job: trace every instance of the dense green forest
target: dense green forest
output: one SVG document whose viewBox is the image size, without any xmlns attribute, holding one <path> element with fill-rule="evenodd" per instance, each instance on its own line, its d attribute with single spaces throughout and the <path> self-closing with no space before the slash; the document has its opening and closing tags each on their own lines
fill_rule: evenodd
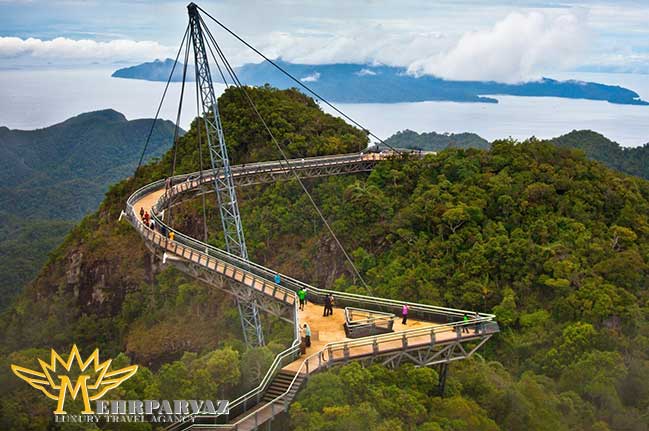
<svg viewBox="0 0 649 431">
<path fill-rule="evenodd" d="M 391 147 L 429 151 L 441 151 L 447 148 L 459 148 L 463 149 L 472 148 L 489 149 L 489 142 L 475 133 L 444 133 L 428 132 L 418 133 L 407 129 L 398 132 L 386 139 L 385 142 Z"/>
<path fill-rule="evenodd" d="M 649 332 L 646 289 L 649 252 L 649 182 L 614 171 L 588 159 L 580 152 L 533 140 L 522 143 L 506 140 L 493 142 L 490 151 L 451 149 L 420 159 L 397 159 L 381 163 L 372 173 L 312 180 L 306 183 L 376 295 L 495 312 L 503 330 L 472 359 L 451 364 L 446 397 L 436 396 L 437 371 L 405 365 L 395 370 L 351 364 L 312 377 L 291 407 L 289 428 L 297 430 L 649 430 Z M 39 276 L 1 317 L 0 428 L 9 430 L 46 429 L 52 404 L 11 374 L 7 363 L 31 364 L 51 347 L 68 350 L 72 341 L 87 349 L 99 345 L 103 354 L 142 365 L 136 377 L 113 395 L 120 398 L 197 397 L 209 393 L 232 398 L 257 380 L 276 351 L 290 339 L 290 327 L 264 316 L 269 347 L 246 352 L 241 345 L 236 311 L 227 295 L 191 280 L 151 258 L 131 227 L 115 221 L 129 194 L 139 186 L 168 174 L 172 156 L 168 154 L 112 187 L 96 213 L 84 219 L 53 254 Z M 305 197 L 293 181 L 242 189 L 238 195 L 252 259 L 320 286 L 362 292 Z M 271 128 L 294 157 L 355 150 L 367 144 L 367 136 L 338 119 L 322 113 L 315 103 L 295 90 L 250 89 Z M 233 89 L 220 98 L 224 127 L 234 163 L 278 157 L 265 133 Z M 200 199 L 175 210 L 173 225 L 189 234 L 200 237 Z M 179 141 L 178 172 L 198 167 L 195 126 Z M 212 204 L 208 209 L 210 226 L 219 226 Z M 209 242 L 220 244 L 218 229 L 213 229 Z M 120 429 L 148 429 L 146 424 Z"/>
<path fill-rule="evenodd" d="M 631 175 L 635 175 L 649 180 L 649 143 L 639 147 L 626 148 L 596 132 L 588 130 L 583 130 L 572 132 L 553 139 L 550 141 L 557 146 L 582 150 L 589 158 L 599 161 L 612 168 Z"/>
<path fill-rule="evenodd" d="M 59 245 L 71 227 L 84 216 L 97 208 L 109 186 L 131 174 L 136 165 L 153 120 L 144 119 L 128 121 L 122 114 L 112 110 L 102 110 L 79 115 L 58 124 L 37 130 L 11 130 L 5 127 L 0 127 L 0 258 L 0 310 L 4 309 L 27 281 L 31 280 L 46 261 L 48 253 Z M 146 160 L 161 156 L 171 145 L 174 129 L 173 122 L 159 121 L 153 131 Z"/>
<path fill-rule="evenodd" d="M 449 399 L 430 397 L 434 372 L 419 377 L 422 385 L 412 385 L 406 370 L 356 370 L 354 365 L 315 377 L 293 407 L 291 415 L 298 430 L 354 429 L 368 417 L 378 429 L 431 429 L 458 430 L 595 429 L 646 430 L 648 425 L 649 387 L 647 304 L 647 210 L 649 203 L 649 183 L 617 173 L 587 159 L 577 151 L 560 149 L 548 143 L 495 141 L 490 152 L 475 150 L 448 150 L 420 161 L 382 163 L 365 181 L 349 178 L 332 179 L 340 185 L 318 194 L 363 269 L 365 277 L 378 295 L 495 312 L 503 330 L 476 359 L 451 366 Z M 357 289 L 346 280 L 339 280 L 336 287 Z M 353 384 L 358 390 L 343 390 Z M 303 205 L 290 206 L 296 212 Z"/>
</svg>

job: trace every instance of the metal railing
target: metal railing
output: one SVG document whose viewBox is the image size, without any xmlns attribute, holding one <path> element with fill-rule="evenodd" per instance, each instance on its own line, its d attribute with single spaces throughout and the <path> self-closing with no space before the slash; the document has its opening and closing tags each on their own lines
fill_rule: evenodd
<svg viewBox="0 0 649 431">
<path fill-rule="evenodd" d="M 415 348 L 428 343 L 435 343 L 438 338 L 445 341 L 441 335 L 446 334 L 451 334 L 455 337 L 461 337 L 459 328 L 475 326 L 471 323 L 463 322 L 455 328 L 431 327 L 397 332 L 386 335 L 374 336 L 356 340 L 349 340 L 328 343 L 319 351 L 305 358 L 285 391 L 266 403 L 260 405 L 252 411 L 241 417 L 233 424 L 203 424 L 191 425 L 188 429 L 199 429 L 203 428 L 216 429 L 228 429 L 237 430 L 240 423 L 247 421 L 251 421 L 257 425 L 262 423 L 258 416 L 266 409 L 271 409 L 271 417 L 283 411 L 287 411 L 289 394 L 294 390 L 300 376 L 306 376 L 328 368 L 336 363 L 343 362 L 370 354 L 380 354 L 394 349 Z M 496 322 L 487 322 L 473 335 L 477 336 L 499 332 Z M 406 344 L 415 338 L 432 334 L 432 340 L 425 341 L 415 344 Z M 382 344 L 385 348 L 381 349 Z M 456 360 L 461 358 L 450 359 Z"/>
<path fill-rule="evenodd" d="M 389 313 L 379 312 L 351 307 L 345 307 L 344 311 L 345 315 L 345 321 L 344 325 L 345 333 L 348 338 L 356 338 L 369 336 L 393 331 L 395 314 Z"/>
<path fill-rule="evenodd" d="M 159 180 L 144 186 L 134 192 L 127 200 L 127 218 L 143 237 L 166 250 L 179 245 L 190 250 L 190 257 L 194 252 L 198 257 L 198 263 L 204 260 L 208 269 L 212 258 L 225 266 L 231 266 L 251 277 L 260 279 L 265 284 L 271 285 L 274 290 L 284 290 L 287 297 L 291 297 L 294 308 L 294 339 L 290 347 L 279 353 L 259 385 L 230 403 L 230 417 L 248 409 L 253 401 L 257 404 L 270 383 L 281 368 L 298 357 L 300 340 L 296 293 L 299 289 L 306 289 L 309 301 L 324 305 L 324 298 L 332 293 L 338 306 L 359 308 L 394 314 L 399 313 L 404 304 L 409 305 L 409 317 L 442 324 L 438 326 L 394 332 L 360 339 L 329 343 L 324 350 L 312 355 L 303 362 L 298 373 L 305 369 L 307 374 L 313 372 L 308 365 L 317 357 L 319 370 L 323 363 L 328 364 L 353 357 L 353 353 L 371 346 L 372 354 L 381 353 L 380 347 L 401 344 L 395 348 L 408 347 L 408 340 L 420 338 L 423 342 L 434 343 L 440 340 L 441 335 L 453 334 L 460 339 L 465 332 L 461 328 L 477 328 L 475 334 L 496 333 L 498 328 L 494 315 L 431 305 L 414 303 L 318 288 L 190 237 L 166 225 L 158 214 L 167 200 L 212 180 L 212 176 L 208 171 L 179 175 L 173 177 L 173 186 L 162 195 L 153 207 L 152 216 L 158 228 L 163 227 L 168 232 L 175 232 L 173 241 L 150 229 L 138 218 L 134 205 L 144 197 L 165 187 L 165 180 Z M 386 157 L 375 154 L 364 155 L 360 154 L 308 158 L 288 162 L 295 169 L 335 163 L 347 163 L 365 160 L 381 160 Z M 271 171 L 284 171 L 288 169 L 286 162 L 263 162 L 247 165 L 232 166 L 233 173 L 238 176 L 251 175 Z M 292 387 L 293 382 L 284 394 L 256 409 L 243 419 L 250 417 L 263 408 L 277 401 L 288 393 Z M 211 427 L 231 427 L 231 425 L 210 424 Z M 280 284 L 274 282 L 276 274 L 280 276 Z M 472 316 L 467 320 L 463 320 L 466 315 Z M 188 424 L 177 424 L 182 427 Z"/>
</svg>

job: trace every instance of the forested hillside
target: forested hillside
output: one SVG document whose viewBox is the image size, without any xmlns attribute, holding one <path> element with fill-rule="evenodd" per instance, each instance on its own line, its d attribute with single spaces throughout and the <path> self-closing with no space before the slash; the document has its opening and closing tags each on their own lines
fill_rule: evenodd
<svg viewBox="0 0 649 431">
<path fill-rule="evenodd" d="M 588 130 L 581 130 L 569 133 L 551 140 L 553 144 L 562 147 L 580 149 L 590 158 L 599 161 L 612 168 L 631 175 L 635 175 L 649 180 L 649 142 L 643 146 L 630 148 L 622 147 L 617 143 L 610 140 L 599 133 Z"/>
<path fill-rule="evenodd" d="M 649 326 L 646 318 L 649 245 L 649 181 L 620 174 L 586 158 L 581 152 L 559 148 L 546 142 L 495 141 L 490 151 L 450 149 L 421 159 L 383 161 L 372 173 L 307 181 L 309 188 L 376 295 L 495 312 L 503 330 L 474 359 L 451 364 L 446 399 L 436 395 L 437 373 L 432 369 L 403 366 L 393 372 L 377 365 L 363 370 L 355 363 L 312 377 L 290 409 L 290 430 L 649 430 Z M 113 396 L 127 399 L 196 398 L 213 393 L 232 398 L 255 382 L 276 351 L 290 338 L 290 328 L 264 316 L 270 347 L 244 352 L 238 337 L 238 319 L 229 299 L 217 290 L 198 284 L 152 260 L 131 227 L 115 222 L 127 196 L 139 186 L 168 174 L 172 154 L 140 170 L 137 176 L 114 185 L 96 213 L 84 219 L 51 258 L 39 277 L 0 320 L 2 343 L 0 429 L 46 429 L 52 404 L 9 373 L 7 363 L 20 362 L 28 366 L 39 349 L 99 346 L 105 354 L 142 365 L 142 370 Z M 361 292 L 297 183 L 290 182 L 244 188 L 239 192 L 243 222 L 253 260 L 321 286 Z M 365 134 L 320 111 L 316 104 L 295 90 L 251 89 L 270 126 L 294 157 L 356 150 L 368 143 Z M 220 98 L 224 127 L 234 163 L 278 157 L 264 132 L 233 89 Z M 190 234 L 200 236 L 199 200 L 181 206 L 175 213 L 173 225 Z M 182 138 L 178 148 L 179 172 L 195 169 L 198 164 L 194 127 Z M 219 226 L 213 206 L 209 208 L 209 226 Z M 212 228 L 210 242 L 220 244 L 219 228 Z"/>
<path fill-rule="evenodd" d="M 113 110 L 104 110 L 82 114 L 55 125 L 41 129 L 26 131 L 0 127 L 0 252 L 0 310 L 6 307 L 25 283 L 34 277 L 47 258 L 47 254 L 61 242 L 71 227 L 85 215 L 96 209 L 109 185 L 131 174 L 139 159 L 143 145 L 153 121 L 145 119 L 128 121 L 123 115 Z M 174 130 L 173 122 L 159 121 L 153 131 L 146 160 L 162 155 L 171 146 Z"/>
</svg>

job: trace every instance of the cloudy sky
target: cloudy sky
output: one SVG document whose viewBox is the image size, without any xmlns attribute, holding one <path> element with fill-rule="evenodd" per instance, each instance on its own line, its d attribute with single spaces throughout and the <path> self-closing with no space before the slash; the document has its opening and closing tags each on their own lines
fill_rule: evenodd
<svg viewBox="0 0 649 431">
<path fill-rule="evenodd" d="M 377 63 L 405 67 L 412 74 L 430 74 L 452 79 L 489 79 L 510 82 L 532 79 L 558 71 L 583 70 L 649 73 L 649 0 L 578 1 L 574 0 L 479 0 L 319 1 L 222 1 L 204 0 L 197 3 L 270 56 L 296 62 L 315 64 L 342 62 Z M 0 0 L 0 68 L 33 67 L 75 67 L 93 64 L 133 64 L 158 58 L 173 57 L 187 22 L 185 1 L 102 0 Z M 233 63 L 240 64 L 259 60 L 214 25 L 213 30 Z"/>
</svg>

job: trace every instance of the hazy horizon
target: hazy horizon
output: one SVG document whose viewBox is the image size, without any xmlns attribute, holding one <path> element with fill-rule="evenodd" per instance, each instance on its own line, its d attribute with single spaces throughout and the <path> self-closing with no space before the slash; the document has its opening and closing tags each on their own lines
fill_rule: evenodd
<svg viewBox="0 0 649 431">
<path fill-rule="evenodd" d="M 385 138 L 400 130 L 409 129 L 419 132 L 473 132 L 489 140 L 509 137 L 524 139 L 529 137 L 550 138 L 578 129 L 592 129 L 627 147 L 639 146 L 649 142 L 649 107 L 611 104 L 606 102 L 571 99 L 498 96 L 499 104 L 443 102 L 427 102 L 388 104 L 338 104 L 342 109 L 376 134 Z M 2 82 L 13 82 L 13 86 L 0 86 L 0 98 L 5 101 L 0 107 L 0 126 L 28 130 L 49 126 L 84 112 L 110 108 L 122 113 L 129 119 L 154 117 L 165 83 L 111 78 L 112 69 L 97 68 L 71 69 L 62 70 L 0 71 Z M 649 100 L 649 80 L 645 75 L 629 74 L 606 74 L 571 72 L 550 76 L 559 79 L 580 79 L 614 85 L 621 85 L 636 91 L 644 100 Z M 160 117 L 175 121 L 180 84 L 175 82 L 171 87 Z M 185 107 L 179 124 L 186 130 L 195 115 L 193 92 L 186 92 Z M 222 93 L 224 86 L 216 84 L 217 94 Z"/>
</svg>

